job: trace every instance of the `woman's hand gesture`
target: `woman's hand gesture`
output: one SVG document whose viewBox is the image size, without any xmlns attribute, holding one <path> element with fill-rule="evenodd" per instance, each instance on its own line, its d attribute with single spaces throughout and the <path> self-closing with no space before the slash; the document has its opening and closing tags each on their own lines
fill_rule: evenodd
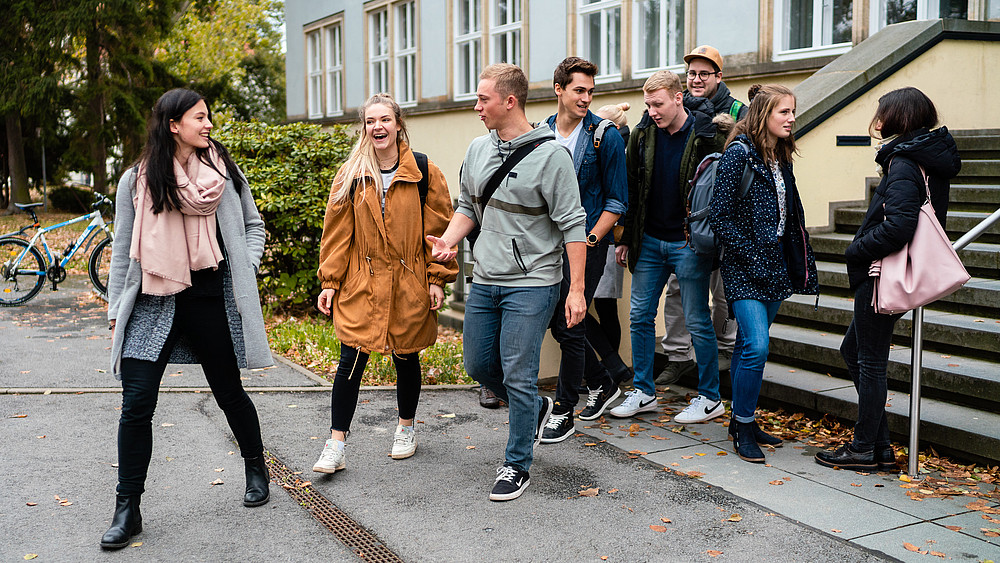
<svg viewBox="0 0 1000 563">
<path fill-rule="evenodd" d="M 434 284 L 429 284 L 430 305 L 430 309 L 435 311 L 440 309 L 444 302 L 444 291 L 441 286 Z"/>
<path fill-rule="evenodd" d="M 331 310 L 332 302 L 336 292 L 334 289 L 323 289 L 318 298 L 317 306 L 320 311 L 327 316 L 331 316 Z"/>
</svg>

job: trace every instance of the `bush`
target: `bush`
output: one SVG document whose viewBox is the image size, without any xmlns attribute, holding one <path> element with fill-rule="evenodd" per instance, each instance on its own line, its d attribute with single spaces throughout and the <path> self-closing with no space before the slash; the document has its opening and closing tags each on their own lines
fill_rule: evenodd
<svg viewBox="0 0 1000 563">
<path fill-rule="evenodd" d="M 267 235 L 264 255 L 260 270 L 259 286 L 265 305 L 270 307 L 311 303 L 320 290 L 317 274 L 320 241 L 325 210 L 334 176 L 349 154 L 353 138 L 348 126 L 334 126 L 331 130 L 315 125 L 298 123 L 274 126 L 256 122 L 230 122 L 222 127 L 216 138 L 227 147 L 249 181 L 256 203 L 264 221 Z"/>
<path fill-rule="evenodd" d="M 48 197 L 50 205 L 54 209 L 71 213 L 90 213 L 94 196 L 91 190 L 74 186 L 56 186 L 49 189 Z"/>
</svg>

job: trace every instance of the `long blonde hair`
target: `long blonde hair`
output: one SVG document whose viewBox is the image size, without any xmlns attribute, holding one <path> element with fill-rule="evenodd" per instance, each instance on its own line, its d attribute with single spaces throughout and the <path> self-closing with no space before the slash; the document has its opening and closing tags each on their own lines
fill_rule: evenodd
<svg viewBox="0 0 1000 563">
<path fill-rule="evenodd" d="M 359 109 L 359 128 L 358 137 L 350 154 L 338 172 L 334 180 L 334 191 L 331 196 L 331 203 L 340 204 L 350 200 L 355 188 L 355 178 L 364 198 L 364 190 L 370 181 L 378 191 L 382 189 L 382 179 L 377 160 L 374 144 L 366 133 L 365 116 L 368 109 L 377 104 L 385 105 L 392 110 L 397 126 L 397 148 L 401 142 L 408 142 L 408 135 L 401 108 L 389 93 L 376 93 L 366 100 Z M 336 187 L 339 181 L 341 186 Z"/>
<path fill-rule="evenodd" d="M 794 155 L 797 151 L 793 133 L 786 138 L 775 139 L 774 146 L 770 146 L 767 124 L 772 112 L 784 97 L 789 96 L 795 101 L 795 96 L 791 89 L 781 85 L 773 84 L 763 85 L 755 84 L 750 87 L 748 94 L 750 101 L 749 109 L 745 118 L 737 122 L 726 142 L 726 148 L 739 134 L 746 134 L 761 154 L 765 161 L 777 161 L 782 164 L 791 164 Z"/>
</svg>

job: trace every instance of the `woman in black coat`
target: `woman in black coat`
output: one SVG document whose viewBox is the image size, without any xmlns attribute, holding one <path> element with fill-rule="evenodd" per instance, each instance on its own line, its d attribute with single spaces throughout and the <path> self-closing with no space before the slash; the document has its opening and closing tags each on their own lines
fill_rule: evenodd
<svg viewBox="0 0 1000 563">
<path fill-rule="evenodd" d="M 851 288 L 855 291 L 854 316 L 841 347 L 841 352 L 859 396 L 859 412 L 852 442 L 833 450 L 816 453 L 816 462 L 824 466 L 863 471 L 892 471 L 897 469 L 894 453 L 891 447 L 885 407 L 887 396 L 887 364 L 894 326 L 902 314 L 877 314 L 872 305 L 872 296 L 876 278 L 868 276 L 871 263 L 897 251 L 912 240 L 916 227 L 920 209 L 926 199 L 925 173 L 928 179 L 931 201 L 938 221 L 944 227 L 947 213 L 950 181 L 960 170 L 961 162 L 954 140 L 945 127 L 931 130 L 937 123 L 937 112 L 931 100 L 916 88 L 908 87 L 889 92 L 880 98 L 870 129 L 872 136 L 881 139 L 875 160 L 883 177 L 872 198 L 864 220 L 854 239 L 845 252 Z"/>
</svg>

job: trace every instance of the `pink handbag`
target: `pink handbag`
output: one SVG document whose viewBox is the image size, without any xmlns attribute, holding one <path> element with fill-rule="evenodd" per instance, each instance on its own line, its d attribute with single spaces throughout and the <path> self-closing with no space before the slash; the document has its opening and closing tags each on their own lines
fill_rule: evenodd
<svg viewBox="0 0 1000 563">
<path fill-rule="evenodd" d="M 953 293 L 970 280 L 969 275 L 936 217 L 930 198 L 928 176 L 921 165 L 920 169 L 924 179 L 927 199 L 920 209 L 917 226 L 912 240 L 900 250 L 872 263 L 869 274 L 878 278 L 873 292 L 872 305 L 877 314 L 893 314 L 902 313 L 923 306 Z"/>
</svg>

